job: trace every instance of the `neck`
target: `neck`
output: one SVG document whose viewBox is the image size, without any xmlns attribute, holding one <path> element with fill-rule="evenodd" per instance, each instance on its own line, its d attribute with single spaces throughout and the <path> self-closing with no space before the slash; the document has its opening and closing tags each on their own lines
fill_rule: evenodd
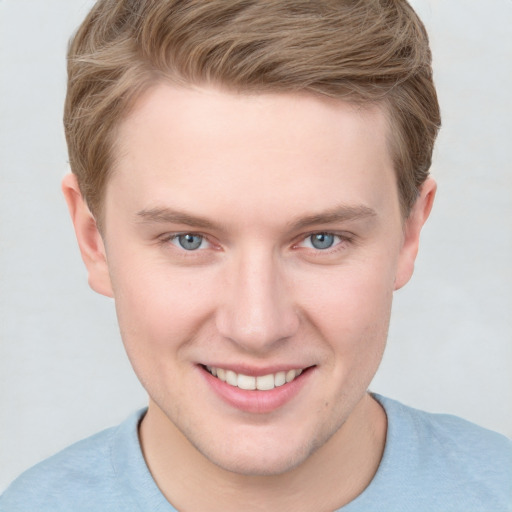
<svg viewBox="0 0 512 512">
<path fill-rule="evenodd" d="M 227 512 L 243 510 L 254 512 L 272 510 L 288 511 L 333 510 L 341 507 L 351 501 L 364 491 L 377 471 L 384 448 L 387 425 L 385 411 L 373 398 L 367 394 L 359 403 L 344 424 L 330 439 L 299 466 L 282 474 L 267 476 L 252 476 L 236 474 L 223 469 L 206 459 L 176 428 L 154 402 L 150 402 L 148 412 L 141 424 L 139 433 L 144 456 L 154 480 L 168 501 L 181 511 L 206 510 L 214 512 Z"/>
</svg>

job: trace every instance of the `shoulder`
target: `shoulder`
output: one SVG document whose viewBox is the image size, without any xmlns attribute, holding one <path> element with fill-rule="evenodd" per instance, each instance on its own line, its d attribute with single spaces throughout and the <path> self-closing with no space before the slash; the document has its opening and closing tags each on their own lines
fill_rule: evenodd
<svg viewBox="0 0 512 512">
<path fill-rule="evenodd" d="M 388 417 L 388 434 L 384 462 L 388 471 L 399 476 L 401 488 L 405 494 L 409 492 L 417 496 L 424 496 L 425 500 L 448 500 L 454 504 L 459 503 L 459 507 L 453 510 L 462 510 L 466 506 L 465 510 L 512 510 L 512 441 L 501 435 L 478 426 L 455 416 L 443 414 L 432 414 L 409 407 L 392 400 L 376 395 L 375 397 L 385 409 Z"/>
<path fill-rule="evenodd" d="M 120 487 L 118 481 L 116 463 L 112 455 L 113 447 L 120 436 L 129 437 L 129 431 L 135 431 L 142 412 L 138 412 L 119 426 L 105 430 L 93 436 L 78 442 L 33 467 L 25 472 L 12 483 L 0 498 L 0 512 L 37 510 L 42 511 L 72 511 L 94 510 L 94 504 L 100 497 L 111 496 L 112 510 L 118 510 Z"/>
<path fill-rule="evenodd" d="M 444 459 L 464 460 L 466 464 L 476 463 L 480 467 L 486 463 L 493 463 L 498 461 L 509 462 L 508 468 L 505 464 L 501 469 L 512 471 L 512 441 L 505 436 L 489 430 L 456 416 L 445 414 L 438 414 L 430 413 L 406 406 L 389 398 L 377 397 L 379 401 L 385 408 L 392 433 L 400 434 L 417 448 L 423 448 L 428 447 L 428 452 Z"/>
</svg>

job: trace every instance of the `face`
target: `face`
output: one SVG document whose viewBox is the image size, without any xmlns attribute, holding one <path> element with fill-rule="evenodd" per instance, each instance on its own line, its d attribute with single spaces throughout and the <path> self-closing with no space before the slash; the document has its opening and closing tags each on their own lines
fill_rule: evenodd
<svg viewBox="0 0 512 512">
<path fill-rule="evenodd" d="M 100 292 L 114 295 L 124 344 L 135 371 L 152 399 L 148 414 L 161 415 L 207 458 L 225 469 L 245 474 L 276 474 L 297 466 L 332 438 L 360 403 L 379 364 L 385 344 L 393 291 L 409 278 L 414 253 L 401 217 L 394 172 L 388 151 L 386 118 L 379 108 L 357 108 L 343 102 L 302 94 L 237 95 L 208 88 L 179 88 L 161 84 L 148 92 L 121 126 L 116 151 L 116 167 L 106 189 L 103 234 L 108 278 L 100 265 L 89 265 L 91 285 Z"/>
</svg>

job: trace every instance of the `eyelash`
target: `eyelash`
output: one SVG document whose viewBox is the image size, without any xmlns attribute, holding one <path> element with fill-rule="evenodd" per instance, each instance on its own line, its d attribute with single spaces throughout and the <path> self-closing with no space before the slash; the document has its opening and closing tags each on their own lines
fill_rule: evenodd
<svg viewBox="0 0 512 512">
<path fill-rule="evenodd" d="M 213 245 L 207 236 L 203 234 L 194 232 L 182 232 L 176 233 L 167 234 L 160 238 L 162 244 L 171 244 L 175 246 L 179 249 L 178 245 L 173 242 L 176 241 L 179 245 L 179 237 L 181 237 L 189 235 L 197 237 L 201 237 L 201 244 L 205 241 L 211 245 Z M 180 252 L 190 253 L 199 252 L 200 249 L 188 250 L 182 247 Z"/>
<path fill-rule="evenodd" d="M 335 253 L 346 248 L 347 244 L 353 243 L 353 236 L 345 233 L 341 234 L 327 231 L 316 231 L 300 236 L 299 240 L 291 246 L 294 249 L 303 249 L 310 250 L 316 256 L 327 255 Z M 215 248 L 216 244 L 211 241 L 208 236 L 201 233 L 193 232 L 181 232 L 177 233 L 166 234 L 159 238 L 161 244 L 164 245 L 170 244 L 177 248 L 179 253 L 185 257 L 189 257 L 198 256 L 196 254 L 206 249 L 197 248 L 188 250 L 183 247 L 179 247 L 179 237 L 188 235 L 201 237 L 201 245 L 205 242 L 211 246 L 206 248 Z M 324 249 L 320 249 L 313 247 L 301 247 L 301 245 L 316 235 L 324 235 L 331 236 L 339 240 L 331 246 Z"/>
<path fill-rule="evenodd" d="M 340 235 L 335 233 L 327 232 L 321 231 L 323 232 L 317 232 L 311 233 L 301 238 L 300 242 L 294 246 L 297 246 L 309 242 L 312 247 L 307 247 L 311 249 L 315 249 L 321 252 L 326 252 L 330 249 L 337 246 L 346 239 Z M 321 242 L 320 237 L 333 237 L 332 245 L 322 248 L 316 247 L 314 246 L 313 237 L 317 237 L 317 241 Z M 339 239 L 338 240 L 337 244 L 335 239 Z"/>
</svg>

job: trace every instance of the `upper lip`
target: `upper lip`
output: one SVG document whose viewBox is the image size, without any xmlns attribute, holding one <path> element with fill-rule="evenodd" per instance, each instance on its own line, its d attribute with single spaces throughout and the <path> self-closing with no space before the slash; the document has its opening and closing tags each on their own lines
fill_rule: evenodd
<svg viewBox="0 0 512 512">
<path fill-rule="evenodd" d="M 215 368 L 221 368 L 226 370 L 230 370 L 236 373 L 254 377 L 263 376 L 280 372 L 299 369 L 304 370 L 315 365 L 305 364 L 274 364 L 263 367 L 258 367 L 251 365 L 240 364 L 210 363 L 202 363 L 202 366 L 207 366 Z"/>
</svg>

